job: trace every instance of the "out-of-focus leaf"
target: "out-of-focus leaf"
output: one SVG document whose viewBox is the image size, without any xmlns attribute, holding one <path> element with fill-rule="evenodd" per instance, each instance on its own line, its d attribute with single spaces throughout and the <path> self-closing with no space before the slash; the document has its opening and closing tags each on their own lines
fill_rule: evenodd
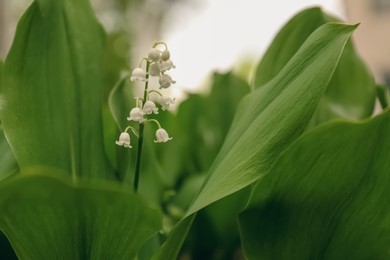
<svg viewBox="0 0 390 260">
<path fill-rule="evenodd" d="M 4 61 L 0 59 L 0 84 L 1 86 L 2 73 L 4 65 Z"/>
<path fill-rule="evenodd" d="M 39 168 L 18 175 L 0 183 L 0 229 L 6 234 L 20 259 L 133 259 L 143 243 L 161 228 L 161 213 L 146 201 L 129 191 L 131 187 L 125 187 L 112 183 L 71 182 L 69 178 L 61 178 L 61 174 L 54 173 L 52 169 Z"/>
<path fill-rule="evenodd" d="M 271 167 L 282 151 L 303 132 L 314 112 L 318 102 L 325 91 L 332 76 L 347 40 L 356 27 L 337 23 L 330 23 L 320 27 L 311 35 L 296 54 L 276 77 L 263 87 L 258 89 L 245 97 L 239 106 L 229 132 L 219 154 L 211 167 L 208 178 L 200 192 L 187 212 L 186 216 L 174 230 L 179 230 L 168 237 L 164 250 L 159 256 L 164 257 L 165 251 L 170 253 L 169 259 L 174 259 L 177 255 L 171 255 L 172 252 L 178 252 L 187 233 L 187 229 L 180 227 L 181 223 L 186 223 L 187 218 L 193 218 L 193 214 L 212 203 L 240 190 L 261 178 Z M 185 231 L 181 233 L 181 229 Z"/>
<path fill-rule="evenodd" d="M 222 148 L 211 168 L 209 177 L 198 196 L 188 211 L 187 216 L 214 202 L 243 188 L 260 179 L 269 169 L 273 165 L 274 161 L 283 150 L 302 133 L 313 114 L 319 100 L 325 91 L 336 67 L 345 44 L 352 32 L 357 27 L 335 23 L 330 23 L 320 27 L 311 35 L 296 54 L 275 78 L 265 86 L 253 92 L 244 98 L 237 112 L 230 131 Z"/>
<path fill-rule="evenodd" d="M 22 169 L 30 165 L 37 165 L 42 164 L 60 168 L 74 176 L 86 176 L 94 178 L 114 178 L 103 148 L 101 114 L 101 64 L 103 43 L 102 30 L 97 21 L 87 0 L 61 0 L 55 1 L 41 0 L 33 2 L 19 22 L 14 42 L 5 62 L 1 91 L 1 118 L 4 129 L 19 165 Z"/>
<path fill-rule="evenodd" d="M 322 98 L 309 126 L 314 126 L 334 118 L 344 118 L 359 119 L 369 117 L 372 113 L 375 101 L 375 84 L 373 78 L 359 57 L 350 41 L 345 48 L 340 60 L 339 64 L 334 74 L 324 97 Z M 337 21 L 337 19 L 322 12 L 321 9 L 316 7 L 302 11 L 290 20 L 281 30 L 277 35 L 259 64 L 256 71 L 254 79 L 254 87 L 260 87 L 276 76 L 313 31 L 322 25 L 330 21 Z"/>
<path fill-rule="evenodd" d="M 1 125 L 0 128 L 0 180 L 1 180 L 10 175 L 18 171 L 18 166 L 13 154 L 13 153 L 6 139 L 2 130 Z"/>
<path fill-rule="evenodd" d="M 244 81 L 230 72 L 224 74 L 214 73 L 211 80 L 210 92 L 208 95 L 190 94 L 187 100 L 180 104 L 176 117 L 166 117 L 158 120 L 166 126 L 174 138 L 171 142 L 165 144 L 157 149 L 158 156 L 161 166 L 166 173 L 165 176 L 168 180 L 167 184 L 174 185 L 177 180 L 185 175 L 198 174 L 207 171 L 215 158 L 224 140 L 232 122 L 236 108 L 239 102 L 249 91 L 249 85 Z"/>
<path fill-rule="evenodd" d="M 389 88 L 385 85 L 380 85 L 382 84 L 378 85 L 377 86 L 377 96 L 380 103 L 383 109 L 385 109 L 389 106 L 390 100 L 390 93 Z"/>
<path fill-rule="evenodd" d="M 162 246 L 160 250 L 154 255 L 152 259 L 156 260 L 177 259 L 177 255 L 178 255 L 182 245 L 192 224 L 192 223 L 196 216 L 196 214 L 192 215 L 179 221 L 170 233 L 168 239 Z"/>
<path fill-rule="evenodd" d="M 18 260 L 18 259 L 15 253 L 6 236 L 0 231 L 0 259 L 13 260 Z"/>
<path fill-rule="evenodd" d="M 250 207 L 240 215 L 240 222 L 243 246 L 247 259 L 389 259 L 390 227 L 390 177 L 389 173 L 390 161 L 390 139 L 388 134 L 390 130 L 390 113 L 388 111 L 374 119 L 361 123 L 334 122 L 314 130 L 301 138 L 282 155 L 266 177 L 258 183 L 253 192 Z"/>
<path fill-rule="evenodd" d="M 312 126 L 318 125 L 331 119 L 337 118 L 360 119 L 367 118 L 372 114 L 374 107 L 376 95 L 374 79 L 354 49 L 350 41 L 349 41 L 345 47 L 338 66 L 329 85 L 326 93 L 320 102 L 316 112 L 314 115 L 310 124 Z"/>
<path fill-rule="evenodd" d="M 127 76 L 123 76 L 114 87 L 111 91 L 109 96 L 108 103 L 109 108 L 112 116 L 115 122 L 117 127 L 120 131 L 124 131 L 127 126 L 129 122 L 127 120 L 128 114 L 131 108 L 131 104 L 130 104 L 133 100 L 130 87 Z M 130 151 L 121 147 L 115 146 L 115 161 L 116 169 L 122 181 L 129 175 L 130 165 L 134 154 L 134 151 Z M 135 138 L 134 137 L 132 144 L 137 142 L 134 142 Z M 114 146 L 114 142 L 112 142 L 111 146 Z M 136 149 L 136 147 L 133 148 Z"/>
<path fill-rule="evenodd" d="M 236 108 L 239 102 L 249 91 L 249 85 L 244 81 L 230 72 L 224 74 L 214 73 L 212 79 L 211 91 L 209 95 L 205 96 L 197 94 L 191 94 L 180 106 L 176 117 L 167 117 L 160 121 L 169 128 L 173 129 L 172 135 L 175 137 L 170 143 L 164 144 L 164 147 L 158 147 L 156 159 L 160 160 L 163 171 L 162 179 L 168 179 L 167 184 L 171 186 L 184 177 L 178 196 L 174 199 L 173 204 L 184 210 L 188 208 L 189 204 L 197 193 L 201 185 L 200 181 L 204 180 L 204 172 L 208 170 L 224 141 L 233 119 Z M 167 240 L 161 250 L 157 253 L 158 259 L 175 259 L 192 223 L 193 216 L 190 221 L 185 219 L 177 224 L 177 225 L 169 235 Z"/>
<path fill-rule="evenodd" d="M 112 115 L 119 129 L 122 131 L 127 127 L 128 123 L 127 119 L 129 112 L 132 107 L 131 105 L 134 100 L 132 96 L 130 85 L 128 83 L 128 76 L 123 76 L 114 87 L 110 93 L 108 103 Z"/>
<path fill-rule="evenodd" d="M 262 86 L 277 75 L 294 55 L 310 35 L 319 27 L 325 23 L 327 18 L 323 13 L 319 7 L 315 7 L 303 11 L 294 16 L 277 34 L 258 65 L 255 71 L 253 85 L 255 89 Z"/>
</svg>

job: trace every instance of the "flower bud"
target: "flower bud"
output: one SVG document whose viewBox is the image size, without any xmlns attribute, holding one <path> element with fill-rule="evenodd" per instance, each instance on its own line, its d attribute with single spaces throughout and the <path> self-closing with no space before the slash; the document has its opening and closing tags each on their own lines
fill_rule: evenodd
<svg viewBox="0 0 390 260">
<path fill-rule="evenodd" d="M 154 48 L 152 48 L 149 53 L 148 55 L 148 59 L 151 61 L 152 61 L 156 62 L 160 60 L 161 54 L 161 53 L 158 49 Z"/>
<path fill-rule="evenodd" d="M 160 76 L 160 64 L 157 62 L 155 62 L 151 64 L 149 68 L 149 74 L 152 76 Z"/>
<path fill-rule="evenodd" d="M 168 50 L 164 50 L 161 55 L 161 59 L 164 61 L 168 61 L 166 60 L 170 59 L 170 52 Z"/>
</svg>

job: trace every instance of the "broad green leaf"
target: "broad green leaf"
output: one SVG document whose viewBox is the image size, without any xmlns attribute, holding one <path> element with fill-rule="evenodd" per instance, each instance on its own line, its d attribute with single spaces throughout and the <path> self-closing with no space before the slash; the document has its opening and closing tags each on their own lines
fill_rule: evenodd
<svg viewBox="0 0 390 260">
<path fill-rule="evenodd" d="M 322 26 L 313 33 L 289 62 L 275 78 L 266 85 L 250 94 L 242 100 L 229 133 L 221 150 L 211 168 L 209 177 L 196 199 L 188 211 L 187 216 L 214 202 L 239 190 L 258 180 L 267 172 L 281 152 L 302 133 L 313 114 L 319 100 L 325 91 L 336 67 L 344 46 L 350 35 L 356 26 L 345 25 L 336 23 L 330 23 Z"/>
<path fill-rule="evenodd" d="M 129 187 L 120 186 L 114 183 L 101 182 L 75 182 L 63 177 L 61 173 L 55 173 L 50 169 L 38 168 L 16 176 L 0 183 L 0 228 L 7 236 L 20 259 L 133 259 L 143 243 L 161 228 L 161 213 L 146 201 L 131 192 Z"/>
<path fill-rule="evenodd" d="M 61 0 L 56 1 L 42 0 L 33 3 L 20 20 L 14 41 L 5 63 L 1 91 L 1 118 L 4 130 L 18 162 L 22 169 L 31 165 L 49 165 L 63 170 L 74 176 L 83 176 L 95 178 L 113 178 L 114 175 L 104 154 L 102 135 L 101 110 L 101 64 L 103 44 L 102 31 L 87 0 Z"/>
<path fill-rule="evenodd" d="M 375 100 L 375 84 L 372 76 L 359 57 L 350 41 L 349 41 L 344 50 L 339 63 L 324 97 L 322 98 L 309 126 L 314 126 L 334 118 L 344 118 L 359 119 L 369 117 L 373 111 Z M 330 21 L 337 21 L 339 20 L 322 12 L 318 7 L 305 10 L 301 12 L 291 19 L 281 30 L 277 35 L 269 48 L 257 67 L 253 83 L 255 87 L 260 87 L 277 75 L 313 31 L 320 26 Z"/>
<path fill-rule="evenodd" d="M 390 139 L 388 134 L 390 130 L 390 111 L 370 120 L 362 123 L 335 122 L 327 124 L 303 136 L 282 155 L 266 177 L 258 183 L 253 192 L 250 205 L 239 217 L 242 236 L 243 248 L 248 259 L 389 259 L 390 227 L 390 177 L 389 173 L 390 161 Z"/>
</svg>

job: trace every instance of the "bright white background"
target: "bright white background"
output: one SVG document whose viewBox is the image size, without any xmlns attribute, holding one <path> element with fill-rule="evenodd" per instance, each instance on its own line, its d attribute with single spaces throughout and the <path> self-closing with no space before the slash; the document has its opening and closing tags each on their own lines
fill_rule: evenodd
<svg viewBox="0 0 390 260">
<path fill-rule="evenodd" d="M 305 8 L 315 6 L 321 6 L 324 10 L 332 13 L 340 17 L 344 17 L 342 2 L 335 0 L 326 0 L 322 1 L 310 0 L 275 0 L 271 1 L 253 0 L 199 0 L 196 5 L 175 8 L 165 15 L 172 18 L 167 20 L 163 27 L 162 37 L 169 45 L 173 59 L 177 67 L 173 75 L 177 82 L 176 86 L 185 91 L 196 91 L 212 70 L 225 71 L 230 69 L 241 59 L 245 58 L 257 62 L 265 51 L 274 36 L 284 23 L 296 13 Z"/>
</svg>

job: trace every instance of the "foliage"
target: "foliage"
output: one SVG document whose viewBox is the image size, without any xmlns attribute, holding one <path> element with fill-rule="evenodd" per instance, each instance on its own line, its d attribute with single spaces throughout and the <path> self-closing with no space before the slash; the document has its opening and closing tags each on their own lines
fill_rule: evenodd
<svg viewBox="0 0 390 260">
<path fill-rule="evenodd" d="M 114 145 L 117 134 L 124 129 L 134 87 L 125 74 L 113 88 L 108 99 L 109 110 L 102 102 L 104 53 L 110 53 L 104 46 L 104 34 L 87 0 L 35 0 L 21 19 L 13 44 L 4 65 L 0 62 L 1 99 L 0 168 L 0 230 L 6 235 L 19 259 L 134 259 L 177 259 L 179 254 L 196 259 L 231 259 L 243 254 L 249 259 L 368 259 L 389 259 L 389 179 L 387 175 L 389 142 L 386 134 L 389 129 L 389 113 L 386 108 L 378 116 L 372 117 L 373 106 L 377 95 L 384 108 L 388 105 L 388 90 L 374 83 L 372 76 L 356 53 L 349 38 L 357 26 L 343 24 L 316 8 L 307 9 L 293 17 L 280 31 L 256 69 L 251 89 L 248 83 L 232 73 L 213 73 L 209 95 L 190 94 L 174 113 L 166 113 L 159 119 L 175 138 L 170 143 L 156 146 L 152 141 L 146 141 L 139 193 L 135 194 L 131 189 L 137 143 L 130 152 Z M 110 75 L 119 75 L 119 71 L 110 71 Z M 145 135 L 153 135 L 146 127 Z"/>
</svg>

